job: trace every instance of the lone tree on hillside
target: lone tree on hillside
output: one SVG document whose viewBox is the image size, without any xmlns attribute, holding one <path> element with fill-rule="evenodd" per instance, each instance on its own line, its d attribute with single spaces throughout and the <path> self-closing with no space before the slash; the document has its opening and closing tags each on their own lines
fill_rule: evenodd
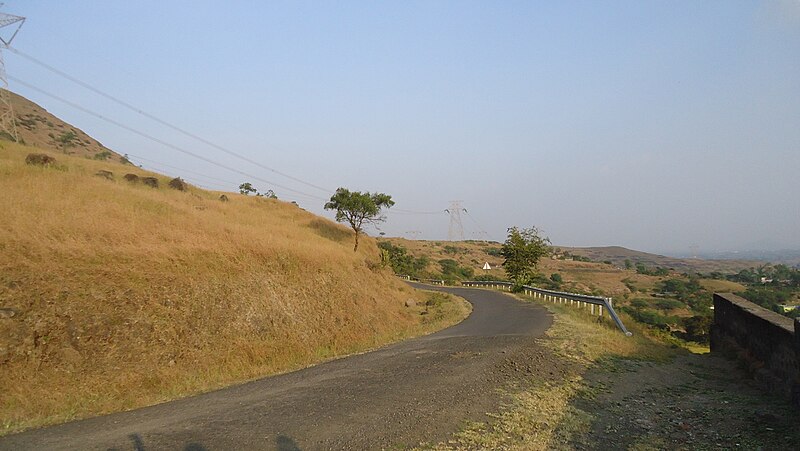
<svg viewBox="0 0 800 451">
<path fill-rule="evenodd" d="M 253 188 L 251 183 L 250 182 L 246 182 L 239 185 L 239 192 L 244 195 L 247 195 L 251 193 L 257 193 L 257 189 Z"/>
<path fill-rule="evenodd" d="M 501 254 L 505 259 L 503 264 L 505 270 L 514 283 L 517 288 L 529 282 L 533 275 L 537 264 L 541 257 L 548 255 L 550 251 L 550 242 L 549 238 L 541 236 L 541 232 L 535 227 L 524 229 L 520 229 L 517 227 L 512 227 L 508 229 L 508 237 L 502 246 L 501 250 Z"/>
<path fill-rule="evenodd" d="M 384 208 L 388 209 L 395 204 L 389 195 L 381 193 L 357 192 L 352 192 L 345 188 L 340 187 L 324 206 L 325 210 L 336 210 L 335 218 L 337 222 L 347 222 L 355 233 L 355 239 L 354 252 L 357 250 L 359 235 L 362 231 L 365 223 L 375 223 L 384 221 L 385 217 L 381 216 L 381 210 Z"/>
</svg>

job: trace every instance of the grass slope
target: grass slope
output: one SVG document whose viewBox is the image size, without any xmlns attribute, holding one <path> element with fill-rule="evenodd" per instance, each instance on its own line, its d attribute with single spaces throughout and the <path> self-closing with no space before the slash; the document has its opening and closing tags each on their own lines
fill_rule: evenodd
<svg viewBox="0 0 800 451">
<path fill-rule="evenodd" d="M 152 404 L 273 373 L 295 369 L 331 357 L 372 348 L 400 338 L 426 333 L 458 321 L 468 313 L 464 304 L 416 292 L 382 268 L 375 240 L 365 239 L 358 252 L 353 253 L 351 231 L 283 201 L 229 194 L 230 202 L 219 201 L 219 194 L 190 187 L 187 193 L 167 188 L 168 178 L 116 163 L 56 154 L 58 166 L 45 168 L 24 164 L 26 153 L 38 150 L 7 142 L 0 142 L 0 308 L 0 417 L 3 433 L 64 420 Z M 121 177 L 126 173 L 159 177 L 160 189 L 127 182 Z M 101 169 L 114 172 L 114 181 L 93 175 Z M 436 301 L 428 314 L 422 315 L 427 300 Z M 414 299 L 417 306 L 405 307 L 407 299 Z"/>
<path fill-rule="evenodd" d="M 64 154 L 120 162 L 122 156 L 103 145 L 80 129 L 58 118 L 50 113 L 41 106 L 27 99 L 12 92 L 7 91 L 12 109 L 14 114 L 17 133 L 21 143 L 34 147 Z M 0 104 L 0 112 L 5 112 L 5 106 Z"/>
</svg>

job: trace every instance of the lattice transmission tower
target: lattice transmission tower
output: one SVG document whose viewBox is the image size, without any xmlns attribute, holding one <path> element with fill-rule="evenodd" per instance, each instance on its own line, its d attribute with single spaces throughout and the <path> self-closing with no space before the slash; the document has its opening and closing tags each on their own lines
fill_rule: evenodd
<svg viewBox="0 0 800 451">
<path fill-rule="evenodd" d="M 10 95 L 8 89 L 8 83 L 3 56 L 2 50 L 7 49 L 18 33 L 25 20 L 24 17 L 4 13 L 0 13 L 0 110 L 0 132 L 4 132 L 16 142 L 18 138 L 15 119 L 11 103 Z"/>
<path fill-rule="evenodd" d="M 464 241 L 463 225 L 461 215 L 462 212 L 468 212 L 461 205 L 463 201 L 451 201 L 450 208 L 443 210 L 450 215 L 450 221 L 448 233 L 448 240 L 452 241 L 456 240 L 459 241 Z"/>
</svg>

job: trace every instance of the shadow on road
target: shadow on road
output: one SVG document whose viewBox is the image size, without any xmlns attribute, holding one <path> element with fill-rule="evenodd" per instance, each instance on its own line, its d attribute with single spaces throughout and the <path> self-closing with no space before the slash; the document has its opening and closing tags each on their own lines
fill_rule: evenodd
<svg viewBox="0 0 800 451">
<path fill-rule="evenodd" d="M 140 435 L 136 433 L 128 435 L 128 439 L 132 442 L 134 451 L 147 451 L 148 448 L 145 445 L 144 441 Z M 208 451 L 206 447 L 201 444 L 197 443 L 189 443 L 182 449 L 185 451 Z M 278 450 L 282 450 L 284 449 L 288 450 L 295 449 L 300 449 L 298 448 L 281 448 L 279 444 Z M 110 448 L 109 451 L 118 451 L 118 448 Z"/>
<path fill-rule="evenodd" d="M 301 451 L 297 444 L 291 438 L 284 435 L 279 435 L 277 439 L 276 438 L 277 451 Z"/>
</svg>

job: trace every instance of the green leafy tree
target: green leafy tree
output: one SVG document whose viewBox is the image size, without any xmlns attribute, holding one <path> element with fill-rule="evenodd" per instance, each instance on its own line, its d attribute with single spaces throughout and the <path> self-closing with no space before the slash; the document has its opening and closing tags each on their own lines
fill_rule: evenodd
<svg viewBox="0 0 800 451">
<path fill-rule="evenodd" d="M 337 222 L 347 222 L 355 233 L 355 240 L 354 251 L 357 251 L 359 237 L 365 224 L 381 222 L 386 219 L 381 215 L 381 210 L 385 208 L 387 209 L 396 204 L 389 195 L 382 193 L 357 192 L 357 191 L 352 192 L 345 188 L 340 187 L 324 206 L 325 210 L 336 210 L 335 218 Z"/>
<path fill-rule="evenodd" d="M 246 182 L 239 185 L 239 192 L 244 195 L 247 195 L 251 193 L 257 193 L 257 191 L 252 185 L 250 182 Z"/>
<path fill-rule="evenodd" d="M 517 288 L 519 288 L 530 280 L 533 275 L 538 261 L 543 257 L 549 254 L 550 248 L 549 246 L 550 242 L 549 238 L 541 236 L 541 232 L 535 227 L 523 229 L 516 227 L 512 227 L 508 229 L 508 236 L 501 249 L 501 254 L 505 259 L 503 264 L 506 272 L 514 283 Z"/>
</svg>

